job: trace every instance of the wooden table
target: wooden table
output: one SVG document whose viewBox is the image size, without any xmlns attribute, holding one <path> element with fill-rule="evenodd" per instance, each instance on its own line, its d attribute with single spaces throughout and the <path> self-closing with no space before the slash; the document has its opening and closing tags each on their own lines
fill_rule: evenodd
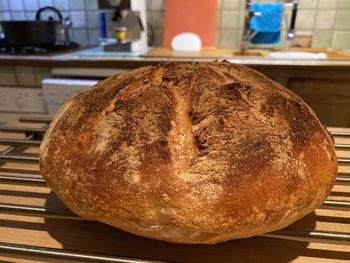
<svg viewBox="0 0 350 263">
<path fill-rule="evenodd" d="M 68 250 L 73 253 L 94 253 L 116 257 L 123 257 L 176 262 L 318 262 L 350 262 L 350 244 L 346 245 L 295 241 L 264 237 L 256 237 L 226 242 L 215 245 L 191 245 L 173 244 L 135 236 L 101 223 L 74 219 L 66 219 L 44 218 L 40 216 L 16 215 L 0 209 L 0 242 L 35 246 L 59 249 Z M 0 180 L 0 203 L 45 207 L 52 208 L 56 211 L 67 211 L 64 206 L 46 185 L 39 182 L 42 180 L 37 163 L 4 162 L 0 161 L 0 176 L 20 176 L 24 178 L 33 178 L 38 181 L 31 184 Z M 325 209 L 318 209 L 287 228 L 299 231 L 330 231 L 350 233 L 350 211 Z M 350 129 L 340 128 L 329 128 L 329 130 L 340 135 L 335 135 L 336 144 L 343 147 L 337 147 L 338 158 L 350 158 L 350 149 L 345 145 L 350 145 Z M 38 257 L 6 253 L 0 248 L 0 261 L 13 262 L 70 262 L 66 259 L 62 260 L 51 258 L 45 259 Z M 350 201 L 350 183 L 343 182 L 334 187 L 328 200 L 337 200 Z M 18 127 L 31 128 L 35 131 L 45 127 L 46 123 L 21 122 L 17 121 L 8 124 L 7 127 Z M 39 151 L 38 146 L 28 147 L 18 146 L 11 154 L 24 154 L 36 158 Z M 339 168 L 340 177 L 346 180 L 350 178 L 350 163 L 342 162 Z M 0 132 L 0 140 L 4 138 L 25 139 L 25 134 L 21 132 Z M 0 151 L 7 150 L 9 146 L 0 146 Z M 89 262 L 85 258 L 84 262 Z"/>
</svg>

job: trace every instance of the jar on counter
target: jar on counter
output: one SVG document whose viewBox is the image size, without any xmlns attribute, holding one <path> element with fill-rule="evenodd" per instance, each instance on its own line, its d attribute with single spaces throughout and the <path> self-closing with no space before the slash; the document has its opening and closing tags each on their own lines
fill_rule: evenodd
<svg viewBox="0 0 350 263">
<path fill-rule="evenodd" d="M 127 42 L 126 41 L 126 37 L 127 27 L 116 27 L 115 29 L 114 27 L 115 36 L 116 40 L 121 43 Z"/>
</svg>

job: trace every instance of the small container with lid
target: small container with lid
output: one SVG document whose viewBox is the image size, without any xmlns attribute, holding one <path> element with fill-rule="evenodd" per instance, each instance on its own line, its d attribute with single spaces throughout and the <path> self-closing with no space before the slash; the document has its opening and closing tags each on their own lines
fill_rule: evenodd
<svg viewBox="0 0 350 263">
<path fill-rule="evenodd" d="M 115 36 L 116 40 L 121 43 L 126 42 L 126 37 L 127 27 L 116 27 L 115 29 L 114 27 Z"/>
</svg>

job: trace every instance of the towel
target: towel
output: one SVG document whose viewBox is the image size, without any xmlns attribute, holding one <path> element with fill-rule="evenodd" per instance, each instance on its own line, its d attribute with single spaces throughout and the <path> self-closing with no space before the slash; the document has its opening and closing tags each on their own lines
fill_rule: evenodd
<svg viewBox="0 0 350 263">
<path fill-rule="evenodd" d="M 251 39 L 251 43 L 256 44 L 278 44 L 281 40 L 281 33 L 280 31 L 278 32 L 259 32 Z"/>
<path fill-rule="evenodd" d="M 258 12 L 262 15 L 257 16 L 253 16 L 250 23 L 250 28 L 258 32 L 252 39 L 251 42 L 255 44 L 272 44 L 279 43 L 280 41 L 281 30 L 281 26 L 283 15 L 284 6 L 282 2 L 271 3 L 263 2 L 259 3 L 257 2 L 251 3 L 250 10 L 255 13 Z"/>
</svg>

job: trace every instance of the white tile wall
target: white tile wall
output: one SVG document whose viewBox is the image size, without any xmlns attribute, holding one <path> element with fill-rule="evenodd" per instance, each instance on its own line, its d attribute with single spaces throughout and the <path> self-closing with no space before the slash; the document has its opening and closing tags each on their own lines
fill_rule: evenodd
<svg viewBox="0 0 350 263">
<path fill-rule="evenodd" d="M 63 19 L 71 15 L 70 14 L 68 11 L 67 11 L 63 11 L 61 12 Z"/>
<path fill-rule="evenodd" d="M 315 10 L 299 10 L 297 14 L 296 24 L 296 28 L 303 30 L 306 29 L 313 29 L 314 27 L 315 22 L 316 12 Z"/>
<path fill-rule="evenodd" d="M 38 10 L 39 7 L 38 2 L 37 0 L 23 0 L 24 5 L 24 9 L 28 11 L 34 11 Z"/>
<path fill-rule="evenodd" d="M 331 46 L 332 42 L 332 40 L 333 32 L 329 30 L 315 30 L 314 33 L 313 38 L 313 42 L 312 46 L 318 48 L 327 48 Z"/>
<path fill-rule="evenodd" d="M 244 2 L 245 1 L 238 0 L 222 0 L 221 3 L 221 9 L 240 9 L 241 7 L 241 1 L 243 6 Z"/>
<path fill-rule="evenodd" d="M 319 0 L 319 3 L 318 8 L 321 9 L 336 9 L 338 4 L 338 0 Z"/>
<path fill-rule="evenodd" d="M 221 13 L 220 28 L 227 29 L 235 29 L 239 27 L 240 14 L 239 11 L 222 11 Z"/>
<path fill-rule="evenodd" d="M 75 28 L 85 28 L 87 26 L 86 19 L 86 13 L 83 11 L 71 11 L 70 14 L 74 29 Z"/>
<path fill-rule="evenodd" d="M 1 8 L 4 10 L 9 10 L 9 5 L 8 0 L 0 0 L 1 4 Z"/>
<path fill-rule="evenodd" d="M 315 27 L 318 29 L 332 29 L 334 26 L 336 15 L 336 10 L 319 10 L 317 13 L 316 21 L 315 23 Z"/>
<path fill-rule="evenodd" d="M 163 29 L 164 27 L 164 12 L 160 11 L 152 11 L 148 17 L 149 17 L 150 21 L 149 21 L 155 29 Z"/>
<path fill-rule="evenodd" d="M 97 1 L 95 0 L 85 0 L 85 4 L 86 10 L 97 10 L 98 8 Z"/>
<path fill-rule="evenodd" d="M 100 24 L 99 13 L 98 11 L 94 11 L 90 12 L 91 11 L 87 12 L 86 11 L 87 23 L 87 27 L 90 28 L 99 28 Z"/>
<path fill-rule="evenodd" d="M 164 10 L 164 1 L 162 0 L 152 0 L 150 1 L 151 3 L 151 9 L 154 10 Z"/>
<path fill-rule="evenodd" d="M 26 20 L 35 20 L 36 16 L 36 12 L 28 12 L 24 13 L 26 14 Z"/>
<path fill-rule="evenodd" d="M 40 8 L 48 6 L 53 6 L 53 0 L 39 0 L 39 6 Z"/>
<path fill-rule="evenodd" d="M 337 15 L 335 27 L 337 29 L 346 30 L 350 30 L 350 10 L 338 10 L 337 13 Z"/>
<path fill-rule="evenodd" d="M 2 19 L 5 20 L 11 20 L 11 16 L 10 12 L 2 12 Z"/>
<path fill-rule="evenodd" d="M 239 31 L 235 30 L 224 30 L 226 31 L 221 31 L 220 36 L 220 40 L 219 45 L 224 48 L 229 48 L 233 46 L 238 46 L 238 35 Z"/>
<path fill-rule="evenodd" d="M 69 1 L 67 0 L 54 0 L 54 5 L 57 9 L 62 10 L 69 10 Z"/>
<path fill-rule="evenodd" d="M 96 29 L 92 29 L 88 30 L 88 44 L 91 45 L 96 45 L 98 44 L 98 40 L 100 36 L 100 30 Z"/>
<path fill-rule="evenodd" d="M 24 6 L 22 0 L 10 0 L 9 2 L 9 6 L 11 11 L 22 11 L 24 10 Z"/>
<path fill-rule="evenodd" d="M 80 43 L 83 45 L 87 46 L 89 44 L 88 35 L 88 30 L 86 29 L 73 29 L 73 38 L 79 40 L 79 44 Z"/>
<path fill-rule="evenodd" d="M 350 9 L 350 1 L 348 0 L 336 0 L 338 3 L 338 8 L 343 9 L 341 8 Z"/>
<path fill-rule="evenodd" d="M 350 32 L 348 31 L 335 31 L 333 35 L 332 46 L 332 47 L 340 49 L 350 49 Z"/>
<path fill-rule="evenodd" d="M 85 8 L 85 4 L 84 0 L 72 0 L 74 1 L 69 1 L 71 11 L 72 10 L 84 10 Z"/>
<path fill-rule="evenodd" d="M 238 11 L 240 12 L 240 16 L 239 27 L 242 31 L 244 26 L 245 20 L 245 11 L 241 10 L 242 11 Z"/>
<path fill-rule="evenodd" d="M 147 10 L 152 10 L 152 4 L 151 0 L 147 0 L 146 2 L 146 6 Z"/>
<path fill-rule="evenodd" d="M 12 19 L 20 20 L 21 21 L 26 20 L 25 12 L 21 11 L 17 12 L 13 11 L 12 13 L 11 11 L 11 15 Z"/>
<path fill-rule="evenodd" d="M 317 8 L 318 0 L 299 0 L 299 7 L 303 9 L 313 9 Z"/>
</svg>

